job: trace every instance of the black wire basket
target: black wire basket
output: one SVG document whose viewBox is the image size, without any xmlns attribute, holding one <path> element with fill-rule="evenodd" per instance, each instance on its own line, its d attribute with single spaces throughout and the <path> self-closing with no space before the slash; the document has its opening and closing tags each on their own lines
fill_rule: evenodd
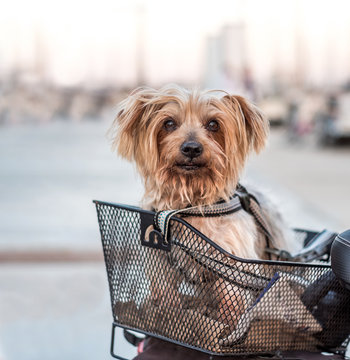
<svg viewBox="0 0 350 360">
<path fill-rule="evenodd" d="M 154 212 L 128 206 L 95 201 L 96 205 L 110 290 L 113 318 L 113 330 L 118 327 L 149 335 L 210 354 L 221 355 L 273 354 L 280 351 L 316 351 L 325 350 L 344 355 L 349 340 L 350 328 L 349 292 L 335 279 L 328 262 L 302 263 L 279 261 L 245 260 L 229 254 L 181 218 L 173 218 L 170 222 L 169 238 L 163 241 L 154 227 Z M 317 233 L 298 229 L 295 234 L 306 243 Z"/>
</svg>

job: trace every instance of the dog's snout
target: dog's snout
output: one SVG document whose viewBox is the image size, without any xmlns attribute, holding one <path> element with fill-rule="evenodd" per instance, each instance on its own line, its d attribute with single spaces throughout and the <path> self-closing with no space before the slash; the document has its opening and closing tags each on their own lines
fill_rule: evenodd
<svg viewBox="0 0 350 360">
<path fill-rule="evenodd" d="M 201 155 L 203 151 L 203 146 L 199 142 L 193 141 L 187 141 L 189 142 L 184 142 L 181 146 L 181 151 L 183 155 L 192 159 Z"/>
</svg>

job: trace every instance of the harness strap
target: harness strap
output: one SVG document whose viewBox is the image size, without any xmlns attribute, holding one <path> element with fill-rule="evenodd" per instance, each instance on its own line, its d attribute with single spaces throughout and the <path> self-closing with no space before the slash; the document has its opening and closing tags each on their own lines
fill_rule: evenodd
<svg viewBox="0 0 350 360">
<path fill-rule="evenodd" d="M 166 244 L 168 241 L 168 230 L 170 221 L 173 216 L 177 215 L 181 215 L 184 217 L 192 216 L 209 217 L 222 216 L 226 215 L 231 214 L 242 209 L 242 205 L 239 197 L 235 193 L 228 202 L 221 201 L 212 205 L 198 206 L 189 207 L 184 209 L 159 211 L 155 213 L 154 223 L 160 232 L 164 235 L 164 240 Z"/>
<path fill-rule="evenodd" d="M 238 184 L 236 192 L 240 198 L 243 209 L 252 215 L 260 229 L 268 238 L 273 238 L 269 230 L 269 227 L 266 222 L 263 216 L 261 211 L 261 207 L 259 202 L 254 195 L 248 192 L 246 188 L 240 184 Z"/>
<path fill-rule="evenodd" d="M 203 216 L 207 217 L 220 216 L 231 214 L 242 209 L 252 215 L 260 231 L 265 235 L 266 245 L 266 250 L 271 260 L 271 254 L 275 249 L 271 248 L 272 235 L 261 211 L 261 208 L 259 203 L 255 196 L 248 192 L 246 188 L 239 183 L 235 193 L 228 202 L 221 201 L 212 205 L 197 206 L 189 207 L 184 209 L 160 211 L 155 213 L 154 221 L 155 227 L 164 235 L 164 243 L 168 243 L 168 231 L 171 218 L 176 215 L 182 215 L 183 217 L 190 216 Z"/>
<path fill-rule="evenodd" d="M 259 201 L 257 200 L 255 196 L 248 192 L 246 188 L 240 184 L 238 184 L 236 192 L 238 195 L 240 197 L 243 209 L 252 215 L 257 225 L 259 230 L 265 235 L 266 246 L 265 251 L 268 255 L 271 261 L 271 255 L 275 254 L 277 258 L 280 258 L 280 251 L 272 247 L 271 243 L 273 239 L 270 229 L 264 218 Z"/>
</svg>

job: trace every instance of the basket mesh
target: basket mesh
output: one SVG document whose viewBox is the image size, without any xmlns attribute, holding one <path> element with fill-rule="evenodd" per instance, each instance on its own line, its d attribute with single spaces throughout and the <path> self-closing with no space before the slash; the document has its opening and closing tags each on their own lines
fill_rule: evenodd
<svg viewBox="0 0 350 360">
<path fill-rule="evenodd" d="M 170 226 L 171 251 L 165 251 L 141 245 L 141 210 L 107 203 L 96 202 L 109 284 L 114 322 L 119 326 L 139 331 L 212 354 L 233 355 L 271 353 L 282 350 L 295 350 L 314 351 L 321 348 L 341 352 L 345 349 L 349 339 L 350 310 L 344 311 L 344 303 L 350 295 L 336 280 L 328 264 L 312 264 L 243 260 L 229 255 L 181 219 L 172 220 Z M 311 234 L 299 230 L 297 235 L 307 241 Z"/>
</svg>

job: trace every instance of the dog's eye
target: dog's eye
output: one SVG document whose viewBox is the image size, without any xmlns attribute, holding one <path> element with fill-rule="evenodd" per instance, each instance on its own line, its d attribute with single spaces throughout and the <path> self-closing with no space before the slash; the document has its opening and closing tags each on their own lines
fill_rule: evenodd
<svg viewBox="0 0 350 360">
<path fill-rule="evenodd" d="M 165 130 L 171 132 L 169 131 L 173 131 L 176 130 L 177 126 L 175 121 L 173 120 L 175 119 L 173 119 L 169 117 L 170 118 L 168 118 L 164 121 L 163 126 Z"/>
<path fill-rule="evenodd" d="M 218 121 L 216 119 L 212 119 L 207 123 L 206 128 L 207 130 L 212 132 L 216 132 L 218 131 L 220 127 Z"/>
</svg>

